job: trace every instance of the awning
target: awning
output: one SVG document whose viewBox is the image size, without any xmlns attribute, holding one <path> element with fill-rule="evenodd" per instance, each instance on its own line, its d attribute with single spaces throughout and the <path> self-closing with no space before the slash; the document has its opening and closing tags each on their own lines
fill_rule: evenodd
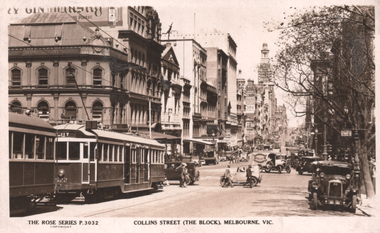
<svg viewBox="0 0 380 233">
<path fill-rule="evenodd" d="M 183 141 L 187 141 L 191 142 L 190 141 L 195 143 L 207 145 L 214 145 L 214 143 L 198 139 L 183 139 Z"/>
</svg>

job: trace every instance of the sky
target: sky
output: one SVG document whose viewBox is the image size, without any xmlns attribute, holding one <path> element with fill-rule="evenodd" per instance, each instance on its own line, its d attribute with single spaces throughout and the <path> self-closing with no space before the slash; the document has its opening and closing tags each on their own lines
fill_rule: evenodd
<svg viewBox="0 0 380 233">
<path fill-rule="evenodd" d="M 162 24 L 162 32 L 166 32 L 172 22 L 173 23 L 172 30 L 177 30 L 179 34 L 194 34 L 194 28 L 196 32 L 202 31 L 211 33 L 215 30 L 225 33 L 229 33 L 237 44 L 237 54 L 238 70 L 242 71 L 242 78 L 251 79 L 256 83 L 258 78 L 257 67 L 260 63 L 261 51 L 263 43 L 268 43 L 269 57 L 274 57 L 278 49 L 275 43 L 279 34 L 279 29 L 271 32 L 264 28 L 264 22 L 283 21 L 287 14 L 292 12 L 294 7 L 301 8 L 311 6 L 338 3 L 348 3 L 353 1 L 346 1 L 334 0 L 326 1 L 322 0 L 318 1 L 291 1 L 261 0 L 236 0 L 232 1 L 220 0 L 199 0 L 185 1 L 167 0 L 158 2 L 156 1 L 128 1 L 127 5 L 151 5 L 157 10 Z M 117 0 L 101 1 L 97 0 L 80 2 L 74 1 L 67 1 L 63 4 L 52 3 L 46 0 L 32 1 L 14 0 L 16 1 L 7 1 L 8 6 L 4 8 L 0 18 L 4 22 L 14 21 L 17 17 L 11 14 L 7 14 L 8 9 L 15 6 L 20 8 L 42 6 L 46 7 L 59 6 L 126 6 L 126 2 Z M 287 114 L 289 121 L 289 126 L 295 127 L 303 122 L 303 118 L 295 118 L 291 111 L 289 106 L 286 106 L 288 110 Z M 284 93 L 277 89 L 276 94 L 278 105 L 284 104 Z M 374 2 L 370 0 L 360 2 Z"/>
</svg>

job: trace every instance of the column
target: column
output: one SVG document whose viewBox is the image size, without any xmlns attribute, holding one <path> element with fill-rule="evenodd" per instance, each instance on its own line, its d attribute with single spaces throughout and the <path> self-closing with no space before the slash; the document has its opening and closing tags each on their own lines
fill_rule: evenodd
<svg viewBox="0 0 380 233">
<path fill-rule="evenodd" d="M 59 116 L 58 110 L 58 106 L 59 94 L 54 94 L 54 118 L 55 123 L 58 124 Z"/>
<path fill-rule="evenodd" d="M 82 82 L 79 82 L 79 79 L 78 82 L 79 86 L 80 84 L 85 85 L 92 85 L 93 83 L 89 80 L 91 82 L 87 82 L 87 73 L 86 69 L 87 65 L 87 60 L 86 62 L 85 60 L 81 62 L 82 70 Z"/>
<path fill-rule="evenodd" d="M 26 84 L 28 87 L 29 89 L 31 85 L 32 85 L 31 80 L 31 71 L 32 63 L 30 62 L 26 62 L 27 72 L 27 84 Z"/>
<path fill-rule="evenodd" d="M 82 96 L 83 106 L 84 104 L 82 114 L 82 119 L 87 120 L 88 120 L 87 115 L 86 103 L 87 95 L 86 93 L 82 93 Z"/>
<path fill-rule="evenodd" d="M 30 109 L 31 109 L 31 104 L 32 94 L 27 94 L 26 96 L 27 104 L 27 108 Z"/>
<path fill-rule="evenodd" d="M 50 82 L 48 82 L 54 85 L 54 86 L 58 86 L 59 84 L 59 74 L 58 70 L 59 66 L 59 61 L 53 61 L 54 73 L 53 80 Z M 56 120 L 58 119 L 57 117 Z"/>
</svg>

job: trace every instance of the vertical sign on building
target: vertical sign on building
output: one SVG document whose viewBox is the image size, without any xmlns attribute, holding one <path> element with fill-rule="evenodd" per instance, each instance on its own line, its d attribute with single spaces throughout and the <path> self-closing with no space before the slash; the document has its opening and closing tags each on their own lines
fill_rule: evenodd
<svg viewBox="0 0 380 233">
<path fill-rule="evenodd" d="M 117 8 L 113 7 L 110 7 L 109 10 L 109 22 L 112 22 L 114 26 L 115 26 L 118 21 L 118 19 Z"/>
</svg>

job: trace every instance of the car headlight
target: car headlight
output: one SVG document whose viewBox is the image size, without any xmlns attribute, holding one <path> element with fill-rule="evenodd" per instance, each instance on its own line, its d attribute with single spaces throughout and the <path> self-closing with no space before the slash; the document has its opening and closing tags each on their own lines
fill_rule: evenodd
<svg viewBox="0 0 380 233">
<path fill-rule="evenodd" d="M 59 169 L 58 173 L 58 177 L 61 178 L 63 178 L 65 174 L 65 173 L 64 169 Z"/>
<path fill-rule="evenodd" d="M 322 171 L 320 174 L 321 179 L 322 178 L 324 178 L 324 174 L 325 175 Z"/>
<path fill-rule="evenodd" d="M 351 175 L 349 174 L 347 174 L 346 177 L 347 180 L 351 178 Z"/>
</svg>

